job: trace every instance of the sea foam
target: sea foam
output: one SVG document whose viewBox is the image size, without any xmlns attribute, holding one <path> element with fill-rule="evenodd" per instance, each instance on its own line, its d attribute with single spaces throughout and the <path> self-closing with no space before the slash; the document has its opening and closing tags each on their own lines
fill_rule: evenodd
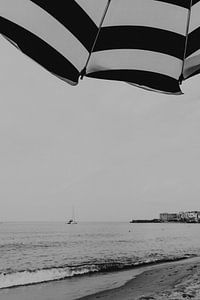
<svg viewBox="0 0 200 300">
<path fill-rule="evenodd" d="M 94 272 L 96 272 L 99 270 L 94 266 L 86 266 L 88 267 L 66 268 L 57 268 L 47 269 L 32 271 L 23 271 L 7 274 L 0 274 L 0 289 L 4 288 L 13 287 L 24 285 L 27 285 L 39 283 L 63 279 L 71 277 L 78 275 L 81 275 Z"/>
</svg>

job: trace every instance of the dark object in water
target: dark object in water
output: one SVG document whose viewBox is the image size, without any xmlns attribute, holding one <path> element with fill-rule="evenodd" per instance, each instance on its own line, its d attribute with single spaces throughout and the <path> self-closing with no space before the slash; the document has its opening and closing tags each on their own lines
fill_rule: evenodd
<svg viewBox="0 0 200 300">
<path fill-rule="evenodd" d="M 160 219 L 150 219 L 152 220 L 144 219 L 146 220 L 142 219 L 138 219 L 140 220 L 131 220 L 130 223 L 161 223 Z"/>
</svg>

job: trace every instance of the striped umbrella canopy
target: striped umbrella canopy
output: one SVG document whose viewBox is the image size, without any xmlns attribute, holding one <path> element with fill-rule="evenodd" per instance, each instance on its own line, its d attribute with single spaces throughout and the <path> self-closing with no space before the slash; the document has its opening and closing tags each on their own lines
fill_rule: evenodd
<svg viewBox="0 0 200 300">
<path fill-rule="evenodd" d="M 186 79 L 200 72 L 200 0 L 56 0 L 0 0 L 0 33 L 23 52 L 55 75 L 73 85 L 77 84 L 80 78 L 87 77 L 123 81 L 148 89 L 170 94 L 181 94 L 180 84 Z"/>
</svg>

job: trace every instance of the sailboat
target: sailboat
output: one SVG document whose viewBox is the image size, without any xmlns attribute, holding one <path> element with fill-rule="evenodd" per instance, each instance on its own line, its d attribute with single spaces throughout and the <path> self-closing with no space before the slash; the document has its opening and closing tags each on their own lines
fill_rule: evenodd
<svg viewBox="0 0 200 300">
<path fill-rule="evenodd" d="M 68 220 L 70 221 L 67 222 L 67 224 L 77 224 L 76 220 L 75 219 L 74 206 L 72 209 L 72 218 Z"/>
</svg>

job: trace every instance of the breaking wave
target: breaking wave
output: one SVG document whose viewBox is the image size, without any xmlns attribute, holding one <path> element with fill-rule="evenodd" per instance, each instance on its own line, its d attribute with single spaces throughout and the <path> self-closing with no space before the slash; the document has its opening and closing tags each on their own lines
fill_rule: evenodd
<svg viewBox="0 0 200 300">
<path fill-rule="evenodd" d="M 41 283 L 66 279 L 71 277 L 78 276 L 100 272 L 110 272 L 119 271 L 151 265 L 182 260 L 183 259 L 194 257 L 196 255 L 188 255 L 190 254 L 179 257 L 168 258 L 156 259 L 150 258 L 143 261 L 139 261 L 131 263 L 129 261 L 121 263 L 115 261 L 93 264 L 88 264 L 76 266 L 71 266 L 45 269 L 41 269 L 30 271 L 32 270 L 26 270 L 17 272 L 3 273 L 0 274 L 0 289 L 27 285 L 31 285 Z"/>
</svg>

